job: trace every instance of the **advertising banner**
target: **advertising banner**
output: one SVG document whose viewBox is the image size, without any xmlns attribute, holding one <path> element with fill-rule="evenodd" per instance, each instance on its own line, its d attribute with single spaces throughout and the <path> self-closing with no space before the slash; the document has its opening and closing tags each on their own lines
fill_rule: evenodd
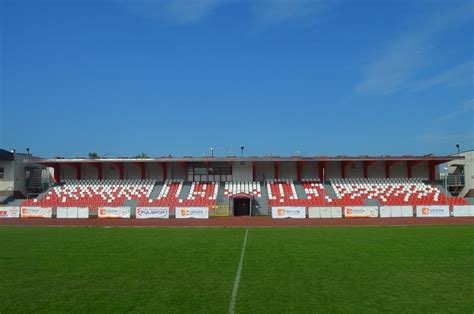
<svg viewBox="0 0 474 314">
<path fill-rule="evenodd" d="M 23 218 L 52 218 L 52 208 L 34 207 L 21 207 L 21 211 L 20 209 L 22 219 Z"/>
<path fill-rule="evenodd" d="M 126 219 L 130 218 L 130 207 L 99 207 L 98 210 L 98 218 L 121 218 Z"/>
<path fill-rule="evenodd" d="M 341 207 L 309 207 L 308 210 L 308 217 L 311 218 L 342 218 L 342 211 Z"/>
<path fill-rule="evenodd" d="M 77 218 L 82 219 L 90 218 L 89 217 L 89 208 L 87 207 L 78 207 L 77 210 Z"/>
<path fill-rule="evenodd" d="M 85 208 L 81 207 L 58 207 L 56 213 L 56 217 L 59 218 L 77 219 L 78 218 L 88 218 L 88 209 L 86 206 Z"/>
<path fill-rule="evenodd" d="M 176 207 L 176 218 L 182 219 L 191 218 L 204 219 L 208 219 L 209 217 L 209 208 L 207 207 Z"/>
<path fill-rule="evenodd" d="M 308 210 L 308 218 L 321 218 L 321 212 L 320 207 L 309 207 Z"/>
<path fill-rule="evenodd" d="M 378 217 L 378 207 L 376 206 L 346 206 L 344 209 L 344 216 L 347 218 L 374 218 Z"/>
<path fill-rule="evenodd" d="M 59 218 L 68 218 L 68 208 L 64 207 L 58 207 L 56 211 L 56 217 Z"/>
<path fill-rule="evenodd" d="M 295 218 L 302 219 L 306 218 L 306 212 L 305 207 L 272 207 L 272 218 Z"/>
<path fill-rule="evenodd" d="M 402 217 L 412 217 L 414 216 L 413 207 L 411 206 L 400 206 L 401 210 Z"/>
<path fill-rule="evenodd" d="M 463 217 L 474 216 L 474 205 L 456 205 L 454 206 L 453 207 L 453 216 L 456 217 Z"/>
<path fill-rule="evenodd" d="M 168 219 L 169 217 L 169 208 L 167 207 L 137 207 L 136 210 L 136 218 L 139 219 L 159 218 L 164 219 Z"/>
<path fill-rule="evenodd" d="M 392 213 L 392 206 L 380 206 L 379 208 L 379 212 L 380 218 L 390 218 Z"/>
<path fill-rule="evenodd" d="M 385 218 L 394 217 L 392 218 L 402 217 L 402 206 L 380 206 L 379 209 L 380 216 L 381 218 Z M 411 212 L 411 208 L 410 206 L 410 210 Z"/>
<path fill-rule="evenodd" d="M 449 217 L 449 206 L 447 205 L 428 205 L 426 206 L 416 206 L 416 209 L 417 217 Z"/>
<path fill-rule="evenodd" d="M 0 207 L 0 218 L 19 218 L 20 216 L 20 207 L 14 206 L 10 206 L 8 207 Z"/>
</svg>

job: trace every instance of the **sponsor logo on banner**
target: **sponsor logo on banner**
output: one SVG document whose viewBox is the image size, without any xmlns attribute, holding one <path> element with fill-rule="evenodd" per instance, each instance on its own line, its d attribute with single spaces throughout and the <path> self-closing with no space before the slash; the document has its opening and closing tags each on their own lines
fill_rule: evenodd
<svg viewBox="0 0 474 314">
<path fill-rule="evenodd" d="M 21 217 L 24 218 L 52 218 L 52 208 L 32 207 L 21 207 Z"/>
<path fill-rule="evenodd" d="M 19 218 L 20 214 L 20 207 L 0 207 L 0 218 Z"/>
<path fill-rule="evenodd" d="M 373 218 L 378 217 L 378 208 L 375 206 L 362 206 L 360 207 L 345 207 L 344 210 L 345 217 L 350 218 Z"/>
<path fill-rule="evenodd" d="M 98 217 L 101 218 L 130 218 L 130 207 L 100 207 L 98 210 Z"/>
<path fill-rule="evenodd" d="M 177 207 L 176 210 L 176 218 L 192 218 L 205 219 L 209 218 L 209 208 L 207 207 Z"/>
<path fill-rule="evenodd" d="M 275 218 L 306 218 L 306 211 L 305 207 L 272 207 L 272 217 Z"/>
<path fill-rule="evenodd" d="M 429 206 L 417 206 L 417 216 L 420 217 L 449 217 L 449 206 L 444 205 L 440 206 L 433 205 Z"/>
<path fill-rule="evenodd" d="M 167 207 L 137 207 L 136 210 L 136 218 L 140 219 L 155 218 L 163 218 L 165 219 L 169 218 L 169 208 Z"/>
</svg>

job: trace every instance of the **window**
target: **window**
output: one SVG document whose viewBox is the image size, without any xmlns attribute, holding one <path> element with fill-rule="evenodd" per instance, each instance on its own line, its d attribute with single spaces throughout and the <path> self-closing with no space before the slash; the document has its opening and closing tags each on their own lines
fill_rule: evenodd
<svg viewBox="0 0 474 314">
<path fill-rule="evenodd" d="M 0 179 L 4 179 L 4 168 L 2 167 L 0 167 Z"/>
<path fill-rule="evenodd" d="M 187 175 L 188 181 L 232 181 L 232 168 L 224 166 L 210 166 L 206 167 L 200 166 L 190 166 L 187 170 Z"/>
</svg>

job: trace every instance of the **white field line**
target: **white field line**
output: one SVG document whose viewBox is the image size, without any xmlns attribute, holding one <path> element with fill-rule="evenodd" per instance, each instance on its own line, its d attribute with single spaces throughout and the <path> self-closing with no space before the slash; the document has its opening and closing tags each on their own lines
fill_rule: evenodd
<svg viewBox="0 0 474 314">
<path fill-rule="evenodd" d="M 246 229 L 242 248 L 240 258 L 234 283 L 233 289 L 229 306 L 229 313 L 231 314 L 235 313 L 235 308 L 238 292 L 240 281 L 243 264 L 244 257 L 246 246 L 248 234 L 248 229 Z"/>
</svg>

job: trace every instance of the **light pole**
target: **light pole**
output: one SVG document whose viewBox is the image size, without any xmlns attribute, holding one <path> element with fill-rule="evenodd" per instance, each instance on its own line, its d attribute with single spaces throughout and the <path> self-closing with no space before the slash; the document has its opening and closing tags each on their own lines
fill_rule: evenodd
<svg viewBox="0 0 474 314">
<path fill-rule="evenodd" d="M 240 149 L 241 147 L 241 158 L 243 158 L 244 148 L 245 148 L 244 145 L 241 145 Z"/>
<path fill-rule="evenodd" d="M 446 166 L 444 167 L 445 173 L 445 189 L 446 199 L 446 203 L 449 207 L 448 200 L 448 185 L 447 187 L 448 181 L 448 167 Z"/>
<path fill-rule="evenodd" d="M 214 149 L 212 146 L 210 149 L 211 152 L 211 156 L 213 159 L 214 155 Z"/>
<path fill-rule="evenodd" d="M 460 153 L 460 144 L 456 144 L 457 152 L 459 156 Z"/>
</svg>

